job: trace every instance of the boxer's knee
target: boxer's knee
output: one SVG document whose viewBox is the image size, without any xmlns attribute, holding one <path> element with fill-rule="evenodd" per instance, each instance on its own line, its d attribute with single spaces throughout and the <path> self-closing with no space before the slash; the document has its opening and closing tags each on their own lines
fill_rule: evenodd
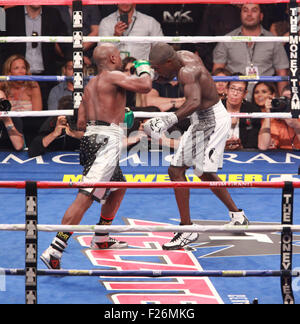
<svg viewBox="0 0 300 324">
<path fill-rule="evenodd" d="M 185 181 L 186 179 L 185 175 L 186 169 L 186 168 L 171 166 L 170 166 L 168 170 L 168 172 L 169 176 L 172 181 Z"/>
</svg>

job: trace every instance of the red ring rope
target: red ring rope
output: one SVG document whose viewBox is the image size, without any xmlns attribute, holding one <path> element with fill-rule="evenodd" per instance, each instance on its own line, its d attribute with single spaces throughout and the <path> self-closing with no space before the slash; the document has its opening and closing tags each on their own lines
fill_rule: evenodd
<svg viewBox="0 0 300 324">
<path fill-rule="evenodd" d="M 199 3 L 206 4 L 210 3 L 211 4 L 242 4 L 251 3 L 266 4 L 285 3 L 289 3 L 289 0 L 237 0 L 189 0 L 185 1 L 181 0 L 131 0 L 130 3 L 143 4 L 184 4 L 182 3 L 191 4 L 195 4 Z M 70 5 L 74 2 L 71 0 L 2 0 L 0 5 Z M 128 0 L 121 0 L 117 1 L 113 0 L 82 0 L 83 5 L 96 5 L 105 4 L 128 3 Z M 298 3 L 300 0 L 297 0 Z"/>
<path fill-rule="evenodd" d="M 112 182 L 90 183 L 85 183 L 81 182 L 71 183 L 48 181 L 37 181 L 37 188 L 42 189 L 60 189 L 83 188 L 89 188 L 93 187 L 98 188 L 163 188 L 188 188 L 193 189 L 200 188 L 204 189 L 215 188 L 270 188 L 277 189 L 284 188 L 286 182 L 282 181 L 276 182 L 242 182 L 244 181 L 238 182 L 203 182 L 165 182 L 147 183 L 149 182 L 142 183 L 120 182 Z M 0 188 L 6 188 L 25 189 L 26 185 L 26 181 L 0 181 Z M 300 188 L 300 181 L 295 181 L 297 182 L 292 182 L 294 188 Z"/>
</svg>

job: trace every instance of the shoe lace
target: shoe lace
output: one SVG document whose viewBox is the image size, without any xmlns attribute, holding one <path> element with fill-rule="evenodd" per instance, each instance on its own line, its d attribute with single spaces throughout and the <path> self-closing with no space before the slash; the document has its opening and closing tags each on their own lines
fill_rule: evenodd
<svg viewBox="0 0 300 324">
<path fill-rule="evenodd" d="M 172 240 L 170 241 L 173 243 L 180 239 L 181 239 L 182 233 L 176 233 Z"/>
</svg>

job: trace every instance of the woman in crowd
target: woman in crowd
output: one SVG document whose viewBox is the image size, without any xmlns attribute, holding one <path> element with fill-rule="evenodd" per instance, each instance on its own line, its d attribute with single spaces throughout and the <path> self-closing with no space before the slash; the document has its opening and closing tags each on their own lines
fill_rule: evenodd
<svg viewBox="0 0 300 324">
<path fill-rule="evenodd" d="M 4 87 L 7 94 L 8 99 L 11 103 L 12 106 L 11 111 L 38 111 L 43 109 L 42 104 L 42 98 L 40 88 L 37 82 L 29 81 L 11 81 L 7 82 L 4 82 Z M 21 76 L 30 75 L 30 65 L 23 56 L 19 55 L 13 55 L 6 60 L 3 67 L 3 75 L 12 76 Z"/>
<path fill-rule="evenodd" d="M 258 145 L 259 149 L 263 150 L 272 149 L 283 149 L 290 150 L 295 149 L 300 150 L 300 123 L 299 119 L 277 119 L 265 118 L 262 122 L 261 129 L 259 133 Z M 262 112 L 271 112 L 272 104 L 272 99 L 276 98 L 276 93 L 274 89 L 270 83 L 258 82 L 254 88 L 253 95 L 253 102 L 257 104 L 260 108 Z M 289 87 L 285 87 L 280 95 L 289 99 L 292 96 Z"/>
<path fill-rule="evenodd" d="M 226 99 L 227 95 L 227 93 L 228 87 L 227 89 L 228 82 L 224 81 L 219 81 L 215 82 L 218 93 L 221 100 L 222 100 Z M 224 68 L 217 68 L 212 74 L 212 76 L 225 77 L 231 76 L 232 74 L 231 72 Z"/>
</svg>

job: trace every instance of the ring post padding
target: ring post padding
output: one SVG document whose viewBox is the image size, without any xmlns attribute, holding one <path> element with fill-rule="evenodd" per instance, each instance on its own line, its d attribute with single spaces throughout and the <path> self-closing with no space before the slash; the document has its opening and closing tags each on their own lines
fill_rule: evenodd
<svg viewBox="0 0 300 324">
<path fill-rule="evenodd" d="M 281 269 L 282 273 L 281 280 L 281 286 L 283 301 L 284 304 L 295 304 L 294 297 L 292 287 L 292 279 L 291 275 L 292 267 L 293 245 L 293 233 L 290 227 L 286 227 L 282 229 L 281 240 Z M 282 225 L 293 225 L 293 208 L 294 194 L 294 190 L 292 182 L 285 182 L 282 195 Z"/>
<path fill-rule="evenodd" d="M 37 183 L 35 182 L 27 181 L 25 187 L 25 209 L 26 213 L 25 230 L 25 249 L 26 247 L 25 256 L 25 298 L 26 304 L 37 304 L 37 264 L 38 242 L 38 234 L 37 225 L 38 221 L 37 212 Z"/>
<path fill-rule="evenodd" d="M 298 52 L 299 47 L 298 24 L 298 6 L 296 0 L 290 0 L 290 37 L 289 41 L 290 59 L 290 86 L 292 95 L 291 106 L 291 112 L 293 118 L 299 118 L 300 114 L 300 108 L 299 89 L 300 91 L 299 82 L 299 70 L 298 63 L 299 59 L 298 56 L 299 50 Z"/>
<path fill-rule="evenodd" d="M 73 14 L 73 65 L 74 71 L 73 82 L 74 86 L 73 97 L 73 101 L 74 109 L 78 110 L 82 100 L 83 94 L 83 85 L 84 81 L 83 72 L 84 61 L 83 44 L 83 14 L 82 1 L 73 1 L 73 8 L 72 6 Z"/>
</svg>

